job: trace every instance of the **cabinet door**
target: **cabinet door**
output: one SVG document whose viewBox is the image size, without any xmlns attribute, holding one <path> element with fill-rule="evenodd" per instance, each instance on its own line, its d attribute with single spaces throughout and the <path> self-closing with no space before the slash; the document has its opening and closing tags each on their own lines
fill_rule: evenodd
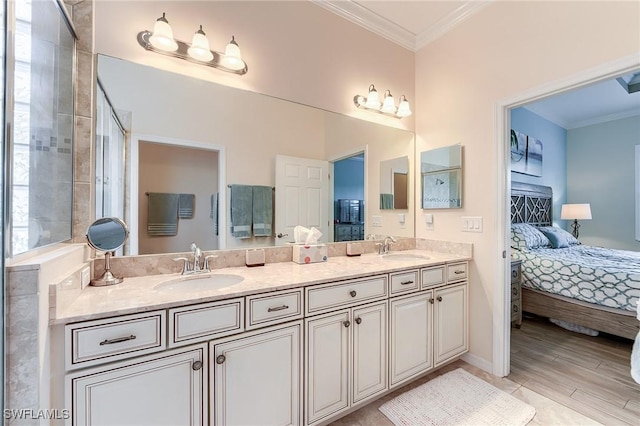
<svg viewBox="0 0 640 426">
<path fill-rule="evenodd" d="M 305 320 L 306 328 L 306 352 L 307 356 L 305 368 L 307 379 L 305 392 L 306 404 L 306 423 L 310 424 L 348 407 L 349 403 L 348 393 L 349 361 L 349 334 L 351 325 L 349 312 L 344 310 L 337 313 Z"/>
<path fill-rule="evenodd" d="M 353 404 L 387 389 L 387 301 L 376 305 L 354 309 L 353 314 L 353 393 L 352 400 Z"/>
<path fill-rule="evenodd" d="M 435 355 L 435 365 L 437 366 L 456 356 L 463 354 L 468 350 L 467 300 L 467 284 L 465 284 L 439 289 L 435 292 L 435 333 L 434 337 Z"/>
<path fill-rule="evenodd" d="M 211 343 L 212 349 L 210 353 L 214 377 L 215 389 L 211 404 L 214 409 L 216 425 L 297 425 L 301 423 L 301 332 L 302 322 L 293 325 L 269 329 L 263 332 L 257 332 L 245 337 L 218 344 Z"/>
<path fill-rule="evenodd" d="M 426 371 L 432 367 L 432 322 L 433 292 L 429 291 L 414 296 L 398 298 L 391 300 L 390 305 L 391 326 L 390 333 L 390 387 L 396 386 L 409 378 Z"/>
<path fill-rule="evenodd" d="M 206 345 L 195 348 L 165 352 L 161 355 L 146 356 L 100 368 L 84 371 L 67 376 L 71 390 L 72 424 L 76 426 L 85 425 L 153 426 L 166 425 L 206 425 L 208 421 L 204 403 L 207 399 L 207 389 Z"/>
</svg>

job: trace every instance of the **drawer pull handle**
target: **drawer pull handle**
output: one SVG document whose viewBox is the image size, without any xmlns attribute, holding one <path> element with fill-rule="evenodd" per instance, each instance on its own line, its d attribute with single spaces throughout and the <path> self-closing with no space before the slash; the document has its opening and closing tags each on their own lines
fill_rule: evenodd
<svg viewBox="0 0 640 426">
<path fill-rule="evenodd" d="M 111 339 L 104 339 L 106 340 L 100 342 L 101 347 L 103 345 L 114 344 L 123 342 L 136 339 L 136 335 L 131 335 L 123 337 Z"/>
<path fill-rule="evenodd" d="M 512 287 L 512 295 L 517 296 L 518 294 L 518 289 L 514 287 L 513 289 Z"/>
<path fill-rule="evenodd" d="M 414 282 L 413 280 L 409 280 L 407 281 L 403 281 L 399 284 L 403 285 L 407 285 L 415 283 Z"/>
<path fill-rule="evenodd" d="M 513 278 L 517 278 L 518 274 L 518 271 L 514 271 L 516 270 L 512 271 L 512 276 Z"/>
<path fill-rule="evenodd" d="M 203 365 L 204 364 L 200 361 L 195 361 L 192 366 L 192 369 L 195 371 L 197 371 L 201 369 Z"/>
<path fill-rule="evenodd" d="M 220 355 L 216 357 L 216 363 L 219 364 L 219 365 L 224 363 L 226 359 L 227 358 L 223 355 Z"/>
<path fill-rule="evenodd" d="M 463 270 L 458 270 L 454 271 L 454 274 L 463 274 L 466 272 Z"/>
<path fill-rule="evenodd" d="M 429 301 L 430 304 L 434 304 L 434 299 L 432 298 L 430 298 Z"/>
<path fill-rule="evenodd" d="M 438 302 L 441 302 L 443 300 L 442 296 L 438 296 L 437 299 Z"/>
<path fill-rule="evenodd" d="M 351 297 L 356 297 L 357 294 L 355 290 L 351 290 L 353 291 L 349 291 L 351 292 L 349 293 Z"/>
<path fill-rule="evenodd" d="M 343 324 L 347 329 L 351 324 L 350 321 L 346 320 L 348 321 L 344 321 Z"/>
<path fill-rule="evenodd" d="M 287 305 L 281 305 L 283 306 L 276 307 L 272 307 L 268 308 L 268 312 L 273 312 L 277 311 L 284 310 L 288 309 L 290 307 Z"/>
<path fill-rule="evenodd" d="M 362 319 L 359 317 L 355 319 L 355 321 L 358 325 L 362 323 Z"/>
</svg>

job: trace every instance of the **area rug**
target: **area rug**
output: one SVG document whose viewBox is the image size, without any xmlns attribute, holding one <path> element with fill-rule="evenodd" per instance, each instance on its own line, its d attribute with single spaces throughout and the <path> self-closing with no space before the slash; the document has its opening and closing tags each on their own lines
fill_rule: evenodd
<svg viewBox="0 0 640 426">
<path fill-rule="evenodd" d="M 379 410 L 397 426 L 405 426 L 432 425 L 436 426 L 453 425 L 503 425 L 524 426 L 535 416 L 535 408 L 523 402 L 462 369 L 458 368 L 404 393 L 380 406 Z"/>
</svg>

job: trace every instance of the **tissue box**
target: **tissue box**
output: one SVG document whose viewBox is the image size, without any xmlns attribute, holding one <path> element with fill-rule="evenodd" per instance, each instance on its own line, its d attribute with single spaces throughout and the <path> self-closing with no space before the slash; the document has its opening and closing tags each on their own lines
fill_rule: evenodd
<svg viewBox="0 0 640 426">
<path fill-rule="evenodd" d="M 327 261 L 328 257 L 328 247 L 324 244 L 312 244 L 308 245 L 304 244 L 293 244 L 293 253 L 292 258 L 293 262 L 300 264 L 310 263 L 323 262 Z"/>
</svg>

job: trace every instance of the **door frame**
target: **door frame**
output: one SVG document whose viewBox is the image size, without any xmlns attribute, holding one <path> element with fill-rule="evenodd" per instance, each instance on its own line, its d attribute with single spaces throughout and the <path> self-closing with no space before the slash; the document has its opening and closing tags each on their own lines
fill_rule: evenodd
<svg viewBox="0 0 640 426">
<path fill-rule="evenodd" d="M 139 145 L 141 141 L 143 142 L 207 150 L 218 152 L 218 192 L 220 195 L 218 198 L 218 250 L 226 247 L 226 171 L 226 161 L 225 146 L 206 142 L 181 139 L 145 134 L 132 134 L 130 148 L 130 162 L 127 166 L 130 173 L 128 192 L 129 212 L 130 215 L 128 221 L 129 231 L 129 252 L 138 255 L 138 236 L 139 228 L 138 219 L 139 163 Z"/>
<path fill-rule="evenodd" d="M 333 242 L 335 241 L 334 228 L 333 224 L 335 223 L 334 194 L 335 177 L 334 168 L 334 163 L 336 162 L 362 154 L 364 158 L 363 162 L 364 170 L 364 186 L 363 190 L 364 216 L 365 237 L 366 235 L 366 230 L 368 202 L 367 193 L 368 195 L 368 145 L 357 147 L 337 155 L 332 156 L 328 158 L 330 179 L 329 191 L 329 213 L 328 217 L 330 221 L 329 232 L 329 241 Z"/>
<path fill-rule="evenodd" d="M 495 125 L 494 129 L 496 137 L 497 173 L 497 241 L 495 254 L 497 282 L 502 284 L 494 286 L 493 335 L 493 374 L 502 377 L 507 376 L 510 371 L 510 258 L 510 194 L 511 182 L 509 156 L 510 118 L 510 111 L 525 104 L 632 72 L 637 71 L 640 67 L 640 57 L 634 54 L 595 67 L 552 82 L 547 83 L 505 99 L 497 101 L 495 107 Z"/>
</svg>

